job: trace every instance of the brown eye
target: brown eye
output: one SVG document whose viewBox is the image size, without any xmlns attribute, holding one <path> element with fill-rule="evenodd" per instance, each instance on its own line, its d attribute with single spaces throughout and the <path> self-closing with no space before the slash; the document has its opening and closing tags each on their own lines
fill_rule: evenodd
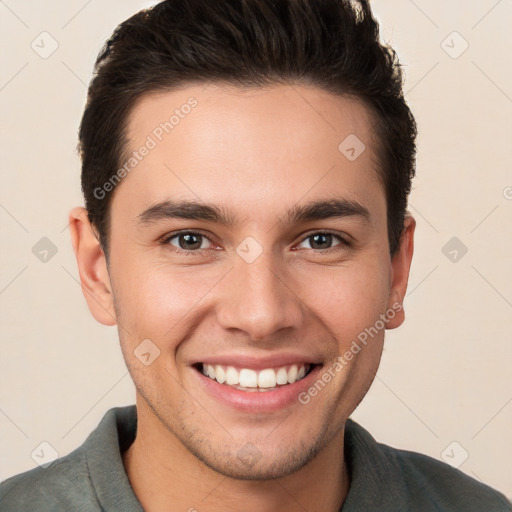
<svg viewBox="0 0 512 512">
<path fill-rule="evenodd" d="M 326 250 L 342 244 L 346 244 L 346 242 L 338 235 L 326 232 L 320 232 L 307 236 L 301 244 L 302 246 L 305 242 L 309 242 L 309 247 L 304 247 L 313 250 Z"/>
<path fill-rule="evenodd" d="M 176 234 L 166 239 L 166 243 L 187 251 L 194 251 L 208 248 L 208 239 L 203 235 L 199 233 L 191 232 L 185 232 Z M 177 241 L 177 244 L 173 242 L 173 241 Z"/>
</svg>

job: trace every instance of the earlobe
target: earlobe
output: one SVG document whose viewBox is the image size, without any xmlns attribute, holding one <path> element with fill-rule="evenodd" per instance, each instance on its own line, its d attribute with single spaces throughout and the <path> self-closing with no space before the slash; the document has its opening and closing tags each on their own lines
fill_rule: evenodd
<svg viewBox="0 0 512 512">
<path fill-rule="evenodd" d="M 405 314 L 403 304 L 403 300 L 406 293 L 409 275 L 414 249 L 414 234 L 416 223 L 415 219 L 411 216 L 407 215 L 404 222 L 404 227 L 400 241 L 399 247 L 393 256 L 391 261 L 392 273 L 392 279 L 388 305 L 388 310 L 395 313 L 389 315 L 389 320 L 385 327 L 388 329 L 393 329 L 398 327 L 405 321 Z"/>
<path fill-rule="evenodd" d="M 77 261 L 82 290 L 90 311 L 96 320 L 105 325 L 115 325 L 116 321 L 112 290 L 105 257 L 94 228 L 89 220 L 86 208 L 78 207 L 70 211 L 69 220 L 71 239 Z"/>
</svg>

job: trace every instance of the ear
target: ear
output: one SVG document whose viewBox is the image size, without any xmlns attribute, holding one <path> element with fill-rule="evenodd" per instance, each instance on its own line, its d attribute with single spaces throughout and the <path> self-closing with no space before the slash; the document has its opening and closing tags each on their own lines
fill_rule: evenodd
<svg viewBox="0 0 512 512">
<path fill-rule="evenodd" d="M 82 290 L 90 310 L 95 319 L 102 324 L 111 326 L 116 324 L 116 321 L 112 290 L 105 256 L 100 244 L 94 227 L 89 220 L 87 210 L 81 207 L 77 207 L 70 212 L 69 223 L 72 243 L 77 261 Z"/>
<path fill-rule="evenodd" d="M 391 286 L 388 304 L 388 310 L 396 312 L 393 318 L 390 317 L 386 325 L 386 329 L 393 329 L 398 327 L 405 321 L 405 313 L 403 307 L 403 300 L 406 293 L 410 269 L 414 248 L 414 234 L 416 223 L 415 219 L 411 215 L 406 215 L 403 229 L 398 248 L 392 257 L 391 262 L 392 271 Z"/>
</svg>

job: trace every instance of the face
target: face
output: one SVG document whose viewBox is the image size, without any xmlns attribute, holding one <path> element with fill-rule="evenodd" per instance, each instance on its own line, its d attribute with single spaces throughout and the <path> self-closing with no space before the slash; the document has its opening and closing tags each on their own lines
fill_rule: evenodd
<svg viewBox="0 0 512 512">
<path fill-rule="evenodd" d="M 131 151 L 151 146 L 117 187 L 111 201 L 110 264 L 103 309 L 111 309 L 118 327 L 123 354 L 137 390 L 138 404 L 155 423 L 164 426 L 167 435 L 214 470 L 233 477 L 255 479 L 283 476 L 298 470 L 328 448 L 370 386 L 380 361 L 385 328 L 394 328 L 404 320 L 399 298 L 404 296 L 412 249 L 412 219 L 408 220 L 408 234 L 396 256 L 390 258 L 387 232 L 385 195 L 377 167 L 376 141 L 371 131 L 372 120 L 365 106 L 356 100 L 332 95 L 316 88 L 280 86 L 250 90 L 204 85 L 147 96 L 137 103 L 129 120 L 128 138 Z M 177 110 L 172 127 L 163 124 Z M 109 323 L 103 313 L 95 312 L 98 320 Z"/>
</svg>

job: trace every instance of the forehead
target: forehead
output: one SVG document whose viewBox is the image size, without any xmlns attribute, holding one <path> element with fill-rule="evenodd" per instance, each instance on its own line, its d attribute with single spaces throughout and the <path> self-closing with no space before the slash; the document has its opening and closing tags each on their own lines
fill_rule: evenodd
<svg viewBox="0 0 512 512">
<path fill-rule="evenodd" d="M 129 198 L 130 206 L 141 209 L 149 204 L 170 198 L 201 200 L 210 203 L 222 203 L 229 199 L 231 206 L 251 215 L 275 212 L 279 206 L 296 204 L 301 198 L 330 197 L 336 193 L 350 200 L 382 203 L 384 194 L 376 163 L 375 138 L 371 130 L 372 122 L 369 110 L 357 99 L 334 95 L 320 89 L 295 85 L 278 85 L 264 88 L 242 89 L 234 87 L 202 84 L 148 95 L 140 99 L 133 108 L 127 123 L 128 149 L 126 159 L 131 158 L 133 164 L 114 196 Z M 132 160 L 134 151 L 139 153 L 136 161 Z"/>
<path fill-rule="evenodd" d="M 242 89 L 229 85 L 206 84 L 193 86 L 171 91 L 156 92 L 142 96 L 134 105 L 127 121 L 128 140 L 132 149 L 149 134 L 157 143 L 173 143 L 167 135 L 174 134 L 174 139 L 194 136 L 194 142 L 216 142 L 244 140 L 254 136 L 250 145 L 245 145 L 244 150 L 257 149 L 272 140 L 272 146 L 291 147 L 300 143 L 318 143 L 321 138 L 326 145 L 338 147 L 338 143 L 351 134 L 372 145 L 373 134 L 371 129 L 373 122 L 369 109 L 358 98 L 331 94 L 319 88 L 296 85 L 278 85 Z"/>
</svg>

